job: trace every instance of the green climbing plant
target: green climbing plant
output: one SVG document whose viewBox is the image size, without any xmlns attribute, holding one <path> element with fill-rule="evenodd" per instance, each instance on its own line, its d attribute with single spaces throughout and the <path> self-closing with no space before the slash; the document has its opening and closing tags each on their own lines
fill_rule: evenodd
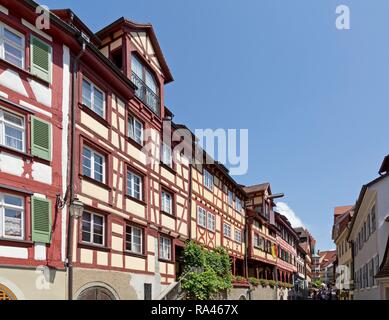
<svg viewBox="0 0 389 320">
<path fill-rule="evenodd" d="M 217 297 L 218 295 L 232 287 L 231 261 L 227 252 L 224 248 L 217 248 L 211 251 L 206 249 L 202 246 L 192 241 L 187 243 L 187 245 L 184 251 L 184 257 L 185 271 L 182 280 L 182 288 L 186 293 L 187 299 L 200 300 L 210 300 Z"/>
</svg>

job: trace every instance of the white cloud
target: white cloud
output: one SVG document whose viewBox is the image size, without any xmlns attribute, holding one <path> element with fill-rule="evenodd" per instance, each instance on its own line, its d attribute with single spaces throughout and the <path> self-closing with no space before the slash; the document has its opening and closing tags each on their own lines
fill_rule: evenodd
<svg viewBox="0 0 389 320">
<path fill-rule="evenodd" d="M 302 227 L 306 228 L 302 221 L 288 205 L 289 204 L 287 204 L 283 202 L 278 202 L 277 204 L 276 211 L 288 218 L 293 228 Z"/>
</svg>

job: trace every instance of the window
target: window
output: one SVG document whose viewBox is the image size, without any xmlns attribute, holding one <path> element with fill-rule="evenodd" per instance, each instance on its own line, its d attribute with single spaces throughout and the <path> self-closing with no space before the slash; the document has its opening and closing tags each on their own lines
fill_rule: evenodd
<svg viewBox="0 0 389 320">
<path fill-rule="evenodd" d="M 379 264 L 379 257 L 377 254 L 374 259 L 374 276 L 377 275 L 377 274 L 379 270 L 380 265 Z M 374 285 L 376 286 L 378 283 L 376 278 L 374 278 Z"/>
<path fill-rule="evenodd" d="M 204 208 L 198 207 L 198 225 L 202 227 L 206 228 L 206 210 L 202 209 Z"/>
<path fill-rule="evenodd" d="M 143 230 L 139 228 L 128 225 L 126 227 L 126 250 L 134 253 L 141 254 L 143 253 Z"/>
<path fill-rule="evenodd" d="M 143 199 L 142 190 L 143 192 L 143 181 L 142 177 L 128 170 L 127 175 L 127 195 L 128 195 L 136 199 L 141 200 Z"/>
<path fill-rule="evenodd" d="M 228 193 L 228 202 L 229 206 L 231 206 L 232 208 L 233 204 L 233 192 L 229 190 Z"/>
<path fill-rule="evenodd" d="M 160 253 L 160 258 L 164 260 L 171 260 L 171 252 L 172 250 L 171 239 L 164 237 L 160 237 L 160 245 L 159 249 Z"/>
<path fill-rule="evenodd" d="M 21 197 L 0 193 L 0 238 L 20 239 L 18 240 L 24 239 L 24 199 Z"/>
<path fill-rule="evenodd" d="M 105 119 L 105 95 L 103 91 L 99 89 L 92 83 L 85 79 L 83 79 L 82 88 L 82 103 L 101 117 Z"/>
<path fill-rule="evenodd" d="M 263 243 L 263 238 L 258 235 L 259 234 L 254 234 L 254 247 L 255 247 L 262 250 L 264 249 L 263 247 L 264 241 Z"/>
<path fill-rule="evenodd" d="M 369 214 L 367 218 L 367 238 L 369 239 L 372 232 L 371 231 L 371 215 Z"/>
<path fill-rule="evenodd" d="M 8 62 L 21 68 L 24 68 L 25 52 L 25 41 L 24 36 L 20 33 L 7 26 L 0 24 L 0 53 L 1 51 L 0 57 Z"/>
<path fill-rule="evenodd" d="M 0 109 L 0 144 L 10 148 L 18 150 L 24 152 L 25 150 L 25 122 L 24 117 L 19 116 L 13 113 Z"/>
<path fill-rule="evenodd" d="M 82 163 L 83 167 L 83 175 L 91 178 L 103 183 L 105 182 L 105 158 L 104 156 L 89 148 L 84 146 L 83 149 L 83 159 Z"/>
<path fill-rule="evenodd" d="M 262 225 L 258 220 L 254 220 L 254 226 L 259 229 L 262 230 Z"/>
<path fill-rule="evenodd" d="M 161 210 L 166 213 L 171 214 L 173 214 L 173 195 L 165 191 L 162 191 L 161 196 L 162 203 Z"/>
<path fill-rule="evenodd" d="M 223 225 L 223 235 L 226 237 L 231 238 L 231 226 L 229 224 L 225 223 Z"/>
<path fill-rule="evenodd" d="M 132 81 L 138 88 L 136 92 L 137 97 L 145 103 L 154 113 L 159 114 L 159 87 L 157 82 L 154 76 L 140 61 L 134 54 L 131 58 L 132 70 Z"/>
<path fill-rule="evenodd" d="M 235 229 L 235 241 L 241 243 L 242 241 L 242 234 L 241 230 Z"/>
<path fill-rule="evenodd" d="M 173 167 L 172 155 L 172 151 L 169 145 L 165 143 L 162 143 L 162 163 L 170 167 Z"/>
<path fill-rule="evenodd" d="M 208 213 L 208 229 L 211 231 L 215 231 L 216 220 L 215 215 L 209 212 Z"/>
<path fill-rule="evenodd" d="M 236 210 L 240 213 L 242 209 L 242 201 L 241 199 L 237 197 L 236 200 Z"/>
<path fill-rule="evenodd" d="M 139 120 L 132 116 L 129 116 L 128 121 L 128 136 L 133 140 L 139 144 L 143 145 L 143 134 L 144 128 L 143 123 L 139 121 Z"/>
<path fill-rule="evenodd" d="M 204 186 L 208 189 L 212 191 L 213 191 L 214 182 L 214 178 L 213 175 L 206 170 L 204 170 L 204 175 L 203 173 L 204 179 Z"/>
<path fill-rule="evenodd" d="M 376 220 L 376 208 L 375 204 L 372 208 L 371 213 L 371 224 L 372 232 L 373 234 L 376 230 L 377 223 Z"/>
<path fill-rule="evenodd" d="M 92 213 L 84 212 L 82 218 L 82 241 L 85 242 L 94 244 L 99 245 L 104 245 L 105 221 L 104 216 Z"/>
<path fill-rule="evenodd" d="M 368 287 L 372 287 L 374 283 L 374 259 L 371 259 L 368 264 Z"/>
</svg>

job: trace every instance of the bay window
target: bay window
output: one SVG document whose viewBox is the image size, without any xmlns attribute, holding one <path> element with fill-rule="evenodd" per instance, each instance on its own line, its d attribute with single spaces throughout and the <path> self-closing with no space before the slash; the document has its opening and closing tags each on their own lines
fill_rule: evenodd
<svg viewBox="0 0 389 320">
<path fill-rule="evenodd" d="M 87 107 L 92 110 L 101 117 L 105 119 L 105 95 L 103 91 L 98 88 L 91 82 L 85 79 L 83 79 L 82 86 L 82 103 Z"/>
<path fill-rule="evenodd" d="M 25 151 L 25 121 L 24 117 L 12 113 L 0 108 L 0 144 L 7 147 L 23 152 Z"/>
<path fill-rule="evenodd" d="M 143 253 L 143 230 L 139 228 L 128 225 L 126 227 L 126 250 L 134 253 L 141 254 Z"/>
<path fill-rule="evenodd" d="M 16 239 L 20 240 L 24 239 L 24 198 L 17 196 L 7 194 L 3 193 L 0 193 L 0 238 Z"/>
<path fill-rule="evenodd" d="M 82 218 L 82 241 L 88 243 L 99 245 L 103 246 L 105 238 L 105 220 L 104 216 L 94 213 L 84 212 Z"/>
<path fill-rule="evenodd" d="M 83 148 L 82 163 L 82 169 L 83 175 L 91 178 L 102 183 L 106 182 L 105 181 L 105 157 L 92 149 L 88 147 L 84 146 Z"/>
<path fill-rule="evenodd" d="M 164 260 L 169 260 L 169 262 L 172 258 L 172 246 L 171 239 L 166 237 L 162 237 L 161 235 L 160 239 L 159 254 L 159 258 L 163 259 Z"/>
</svg>

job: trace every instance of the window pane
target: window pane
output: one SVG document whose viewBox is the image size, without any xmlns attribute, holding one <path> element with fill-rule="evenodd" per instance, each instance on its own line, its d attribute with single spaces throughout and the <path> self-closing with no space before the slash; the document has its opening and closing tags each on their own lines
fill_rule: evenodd
<svg viewBox="0 0 389 320">
<path fill-rule="evenodd" d="M 10 205 L 19 207 L 23 207 L 23 202 L 22 198 L 17 197 L 9 195 L 4 195 L 4 202 L 6 205 Z"/>
<path fill-rule="evenodd" d="M 10 30 L 9 30 L 6 28 L 4 28 L 4 35 L 6 39 L 12 42 L 16 45 L 18 46 L 22 46 L 23 44 L 23 42 L 22 37 L 21 37 Z"/>
<path fill-rule="evenodd" d="M 5 121 L 21 127 L 24 127 L 24 118 L 22 117 L 17 116 L 11 113 L 5 112 L 4 113 L 4 119 Z"/>
<path fill-rule="evenodd" d="M 11 148 L 17 149 L 19 150 L 23 150 L 23 131 L 19 129 L 16 129 L 7 125 L 5 125 L 5 145 Z"/>
<path fill-rule="evenodd" d="M 5 235 L 7 236 L 18 237 L 22 237 L 22 211 L 5 208 L 4 211 Z"/>
<path fill-rule="evenodd" d="M 145 82 L 148 87 L 152 90 L 154 94 L 158 95 L 158 89 L 157 82 L 156 82 L 154 77 L 147 69 L 145 73 L 146 75 L 146 77 Z"/>
<path fill-rule="evenodd" d="M 143 79 L 143 69 L 142 65 L 138 59 L 133 55 L 132 58 L 132 72 L 134 72 L 142 81 Z"/>
<path fill-rule="evenodd" d="M 143 142 L 143 124 L 140 122 L 136 120 L 135 121 L 135 139 L 138 143 L 142 144 Z"/>
<path fill-rule="evenodd" d="M 83 100 L 83 104 L 89 107 L 90 108 L 92 108 L 91 99 L 92 91 L 91 86 L 90 82 L 89 84 L 86 80 L 83 80 L 82 96 Z"/>
<path fill-rule="evenodd" d="M 104 94 L 99 90 L 95 88 L 94 89 L 94 111 L 102 117 L 104 117 Z"/>
<path fill-rule="evenodd" d="M 84 147 L 83 150 L 83 175 L 90 177 L 92 177 L 91 172 L 91 151 L 88 149 Z"/>
<path fill-rule="evenodd" d="M 103 182 L 103 168 L 104 162 L 103 157 L 95 153 L 94 154 L 94 178 L 99 181 L 102 182 Z"/>
</svg>

